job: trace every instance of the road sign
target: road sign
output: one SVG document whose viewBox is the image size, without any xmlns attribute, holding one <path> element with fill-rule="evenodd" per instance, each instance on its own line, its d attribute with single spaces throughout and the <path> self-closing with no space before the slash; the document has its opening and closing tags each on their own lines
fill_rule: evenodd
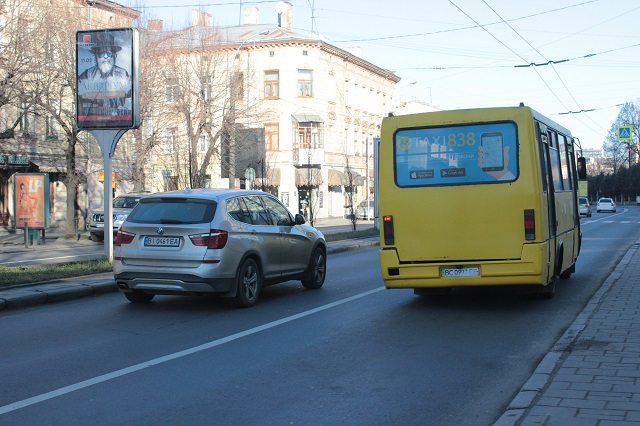
<svg viewBox="0 0 640 426">
<path fill-rule="evenodd" d="M 617 131 L 617 139 L 623 141 L 628 141 L 632 140 L 632 126 L 618 126 Z"/>
</svg>

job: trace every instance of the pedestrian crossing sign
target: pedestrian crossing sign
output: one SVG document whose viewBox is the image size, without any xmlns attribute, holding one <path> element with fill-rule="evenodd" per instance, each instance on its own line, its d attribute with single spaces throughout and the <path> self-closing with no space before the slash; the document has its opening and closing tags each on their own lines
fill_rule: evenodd
<svg viewBox="0 0 640 426">
<path fill-rule="evenodd" d="M 618 126 L 618 140 L 623 141 L 628 141 L 632 140 L 632 126 Z"/>
</svg>

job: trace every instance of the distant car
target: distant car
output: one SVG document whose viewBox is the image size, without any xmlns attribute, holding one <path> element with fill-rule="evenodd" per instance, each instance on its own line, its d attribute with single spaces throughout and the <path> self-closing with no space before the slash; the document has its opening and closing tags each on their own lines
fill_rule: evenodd
<svg viewBox="0 0 640 426">
<path fill-rule="evenodd" d="M 608 211 L 611 212 L 616 212 L 616 203 L 610 198 L 600 198 L 597 203 L 596 210 L 598 212 Z"/>
<path fill-rule="evenodd" d="M 130 212 L 138 203 L 142 196 L 149 195 L 150 194 L 145 192 L 143 193 L 132 193 L 124 195 L 121 195 L 113 199 L 113 220 L 112 224 L 113 234 L 115 235 L 121 225 L 127 217 Z M 104 210 L 94 210 L 89 217 L 89 230 L 92 241 L 103 241 L 104 237 Z"/>
<path fill-rule="evenodd" d="M 156 294 L 183 295 L 217 294 L 231 299 L 235 306 L 250 307 L 257 302 L 261 287 L 289 280 L 300 280 L 306 289 L 319 289 L 325 281 L 327 248 L 323 233 L 305 224 L 305 218 L 297 213 L 294 217 L 275 196 L 261 191 L 220 189 L 200 189 L 159 193 L 144 197 L 123 223 L 116 236 L 114 254 L 114 275 L 117 286 L 130 302 L 150 302 Z"/>
<path fill-rule="evenodd" d="M 374 208 L 374 200 L 366 200 L 359 203 L 359 204 L 356 210 L 356 217 L 361 220 L 373 220 L 375 215 Z"/>
<path fill-rule="evenodd" d="M 579 214 L 582 215 L 589 217 L 592 215 L 589 201 L 587 197 L 579 197 Z"/>
</svg>

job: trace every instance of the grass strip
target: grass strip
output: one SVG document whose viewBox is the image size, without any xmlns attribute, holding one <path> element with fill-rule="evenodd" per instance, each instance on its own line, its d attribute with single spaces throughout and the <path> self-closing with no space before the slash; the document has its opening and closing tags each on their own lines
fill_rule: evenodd
<svg viewBox="0 0 640 426">
<path fill-rule="evenodd" d="M 6 287 L 11 285 L 27 283 L 41 282 L 102 273 L 114 271 L 112 266 L 105 258 L 103 259 L 82 261 L 47 265 L 11 267 L 0 266 L 0 287 Z"/>
</svg>

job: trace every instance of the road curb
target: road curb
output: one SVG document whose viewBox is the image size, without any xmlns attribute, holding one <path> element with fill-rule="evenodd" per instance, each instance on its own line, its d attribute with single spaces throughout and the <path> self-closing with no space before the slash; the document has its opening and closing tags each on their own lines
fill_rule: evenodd
<svg viewBox="0 0 640 426">
<path fill-rule="evenodd" d="M 0 290 L 0 311 L 28 307 L 46 303 L 50 303 L 74 299 L 88 296 L 104 294 L 117 291 L 112 273 L 85 276 L 80 279 L 76 278 L 39 283 Z"/>
</svg>

